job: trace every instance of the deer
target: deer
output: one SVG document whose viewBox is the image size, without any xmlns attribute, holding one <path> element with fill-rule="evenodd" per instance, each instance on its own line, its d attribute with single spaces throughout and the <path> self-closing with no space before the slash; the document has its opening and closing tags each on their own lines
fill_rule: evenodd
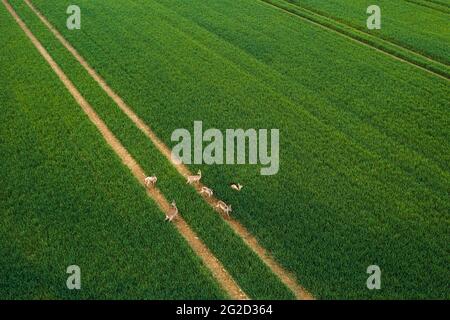
<svg viewBox="0 0 450 320">
<path fill-rule="evenodd" d="M 187 180 L 186 184 L 198 183 L 202 177 L 201 169 L 200 171 L 199 169 L 197 175 L 186 176 Z"/>
<path fill-rule="evenodd" d="M 151 186 L 155 186 L 155 183 L 156 185 L 158 179 L 157 178 L 154 174 L 153 176 L 149 176 L 145 177 L 144 182 L 147 187 Z"/>
<path fill-rule="evenodd" d="M 204 185 L 201 189 L 200 194 L 204 194 L 208 197 L 212 197 L 213 195 L 213 190 L 205 186 Z"/>
<path fill-rule="evenodd" d="M 171 204 L 171 206 L 168 212 L 166 215 L 165 221 L 169 221 L 170 222 L 177 217 L 179 212 L 175 202 L 174 199 Z"/>
<path fill-rule="evenodd" d="M 229 216 L 232 211 L 231 205 L 228 205 L 222 201 L 218 201 L 215 207 L 221 210 Z"/>
<path fill-rule="evenodd" d="M 231 189 L 235 190 L 236 191 L 242 191 L 240 190 L 244 187 L 241 184 L 237 183 L 231 183 L 230 185 Z"/>
</svg>

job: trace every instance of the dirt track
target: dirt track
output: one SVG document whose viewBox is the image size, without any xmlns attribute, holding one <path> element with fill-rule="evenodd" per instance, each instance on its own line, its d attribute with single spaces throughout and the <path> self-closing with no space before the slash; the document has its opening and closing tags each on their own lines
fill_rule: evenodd
<svg viewBox="0 0 450 320">
<path fill-rule="evenodd" d="M 91 106 L 84 98 L 42 45 L 16 13 L 6 0 L 2 0 L 4 5 L 25 33 L 42 56 L 50 66 L 70 93 L 102 135 L 105 140 L 130 170 L 143 187 L 145 187 L 143 179 L 145 175 L 144 171 L 109 129 L 103 121 L 97 114 Z M 173 223 L 197 255 L 201 258 L 203 262 L 219 283 L 232 299 L 248 299 L 247 295 L 243 292 L 223 266 L 198 237 L 180 215 Z M 156 188 L 147 189 L 147 193 L 157 204 L 164 213 L 169 213 L 170 205 L 161 192 Z"/>
<path fill-rule="evenodd" d="M 61 43 L 75 58 L 115 103 L 152 142 L 156 147 L 168 160 L 182 176 L 193 175 L 185 165 L 172 162 L 171 151 L 158 137 L 151 129 L 124 101 L 88 63 L 77 51 L 59 32 L 33 5 L 29 0 L 24 1 Z M 226 218 L 227 223 L 260 258 L 283 283 L 293 292 L 297 299 L 313 299 L 313 296 L 298 283 L 294 276 L 289 273 L 268 254 L 266 249 L 261 246 L 253 235 L 241 224 L 237 220 Z M 219 199 L 213 197 L 209 198 L 203 198 L 213 209 L 217 211 L 215 207 Z M 204 185 L 200 183 L 195 186 L 198 194 Z"/>
</svg>

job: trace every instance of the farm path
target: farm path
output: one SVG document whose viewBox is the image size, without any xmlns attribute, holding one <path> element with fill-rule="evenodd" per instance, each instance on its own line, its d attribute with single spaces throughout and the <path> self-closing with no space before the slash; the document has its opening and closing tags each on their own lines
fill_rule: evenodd
<svg viewBox="0 0 450 320">
<path fill-rule="evenodd" d="M 29 0 L 24 1 L 43 23 L 84 68 L 88 73 L 99 85 L 105 92 L 129 118 L 145 135 L 176 169 L 180 175 L 185 176 L 192 175 L 192 172 L 184 164 L 173 161 L 170 148 L 165 145 L 151 129 L 124 101 L 88 63 L 78 52 L 46 18 L 41 12 L 39 12 Z M 258 240 L 240 223 L 234 219 L 221 215 L 228 224 L 233 230 L 245 243 L 252 251 L 256 253 L 259 257 L 282 282 L 292 291 L 297 299 L 301 299 L 310 300 L 314 298 L 306 289 L 299 285 L 295 277 L 283 268 L 274 258 L 270 256 L 265 248 L 259 244 Z M 202 197 L 213 209 L 221 213 L 215 206 L 220 199 L 213 197 Z M 204 186 L 201 182 L 192 187 L 194 187 L 199 195 Z"/>
<path fill-rule="evenodd" d="M 97 114 L 89 103 L 85 99 L 39 41 L 28 28 L 25 24 L 6 0 L 2 0 L 3 4 L 39 52 L 59 78 L 69 92 L 101 134 L 105 140 L 129 169 L 142 186 L 145 187 L 143 179 L 145 173 L 138 163 L 134 159 Z M 214 277 L 232 299 L 248 299 L 248 297 L 237 284 L 219 261 L 199 238 L 182 217 L 178 216 L 173 223 L 177 229 L 194 251 L 201 259 L 205 265 L 211 272 Z M 171 208 L 169 203 L 162 193 L 156 188 L 151 188 L 147 190 L 148 196 L 152 198 L 163 212 L 167 214 Z"/>
</svg>

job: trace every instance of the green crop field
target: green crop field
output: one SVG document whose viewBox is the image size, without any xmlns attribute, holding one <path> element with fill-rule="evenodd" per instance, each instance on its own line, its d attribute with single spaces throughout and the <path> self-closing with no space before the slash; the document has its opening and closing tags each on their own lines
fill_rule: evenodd
<svg viewBox="0 0 450 320">
<path fill-rule="evenodd" d="M 268 176 L 260 175 L 261 164 L 186 164 L 191 172 L 202 171 L 201 181 L 213 190 L 216 197 L 232 205 L 231 220 L 245 227 L 273 261 L 316 299 L 449 299 L 450 187 L 450 45 L 448 1 L 403 0 L 378 1 L 382 14 L 381 30 L 366 29 L 368 1 L 248 0 L 164 0 L 76 1 L 81 10 L 81 29 L 69 30 L 66 25 L 68 1 L 32 0 L 33 4 L 165 145 L 172 149 L 176 144 L 171 137 L 178 128 L 193 132 L 194 121 L 202 121 L 204 129 L 279 129 L 279 172 Z M 164 222 L 164 215 L 108 145 L 2 4 L 0 13 L 0 73 L 0 107 L 4 118 L 0 132 L 1 168 L 0 255 L 0 299 L 51 298 L 225 299 L 230 296 L 173 225 Z M 212 209 L 163 154 L 118 106 L 24 1 L 14 0 L 8 2 L 134 159 L 148 173 L 158 176 L 157 186 L 168 200 L 175 199 L 183 219 L 223 266 L 243 292 L 251 299 L 293 299 L 299 297 L 281 275 L 227 219 Z M 66 289 L 66 266 L 77 263 L 82 271 L 82 291 Z M 366 284 L 369 265 L 381 267 L 381 290 L 369 290 Z M 240 182 L 244 187 L 240 192 L 230 189 L 230 182 Z"/>
<path fill-rule="evenodd" d="M 1 81 L 2 89 L 0 96 L 2 119 L 0 151 L 2 155 L 1 172 L 2 189 L 0 247 L 1 261 L 0 298 L 60 298 L 183 298 L 226 297 L 193 253 L 171 226 L 159 223 L 161 214 L 106 145 L 65 89 L 3 8 L 0 12 L 0 39 L 5 45 L 0 48 Z M 84 289 L 74 294 L 65 288 L 66 268 L 75 261 L 85 270 L 83 283 Z M 24 68 L 30 61 L 34 61 L 32 68 Z"/>
<path fill-rule="evenodd" d="M 448 65 L 450 61 L 449 55 L 450 47 L 450 37 L 449 28 L 450 8 L 430 1 L 422 0 L 396 0 L 392 1 L 386 0 L 381 0 L 376 3 L 382 8 L 384 28 L 376 32 L 376 35 L 400 45 L 440 61 Z M 339 1 L 311 0 L 285 0 L 302 8 L 310 9 L 315 12 L 352 26 L 362 31 L 369 32 L 366 27 L 366 19 L 361 15 L 372 2 L 367 0 Z"/>
</svg>

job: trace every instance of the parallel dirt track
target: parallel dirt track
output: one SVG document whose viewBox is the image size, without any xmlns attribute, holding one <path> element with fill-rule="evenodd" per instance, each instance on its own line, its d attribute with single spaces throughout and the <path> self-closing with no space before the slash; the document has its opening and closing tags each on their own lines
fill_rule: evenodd
<svg viewBox="0 0 450 320">
<path fill-rule="evenodd" d="M 337 28 L 328 26 L 305 16 L 294 13 L 286 9 L 276 5 L 266 0 L 256 0 L 277 10 L 312 24 L 325 30 L 332 32 L 348 39 L 359 44 L 372 49 L 387 56 L 420 69 L 428 73 L 445 80 L 450 81 L 448 74 L 440 73 L 431 69 L 429 69 L 413 61 L 414 60 L 402 57 L 389 52 L 388 50 L 377 47 L 369 43 L 359 39 L 355 35 L 350 35 L 339 30 Z M 426 61 L 442 65 L 447 67 L 448 66 L 422 54 L 381 38 L 377 38 L 378 40 L 408 52 L 413 55 L 418 56 Z M 316 16 L 323 18 L 332 20 L 336 23 L 338 23 L 357 32 L 373 37 L 369 34 L 365 33 L 346 24 L 337 21 L 333 19 L 300 6 L 296 6 L 297 10 L 302 10 Z"/>
<path fill-rule="evenodd" d="M 24 1 L 30 8 L 61 43 L 75 58 L 106 93 L 117 105 L 150 140 L 156 147 L 168 160 L 182 176 L 193 175 L 185 165 L 174 162 L 171 155 L 171 150 L 159 138 L 151 129 L 124 101 L 88 63 L 66 39 L 61 34 L 46 18 L 43 14 L 38 11 L 29 0 Z M 315 298 L 311 294 L 298 283 L 294 276 L 285 270 L 274 258 L 270 256 L 265 248 L 261 246 L 256 238 L 241 224 L 237 221 L 231 218 L 225 218 L 225 220 L 235 233 L 240 236 L 249 248 L 256 253 L 259 257 L 270 269 L 294 294 L 297 299 L 301 299 L 310 300 Z M 216 205 L 219 200 L 213 197 L 209 198 L 202 198 L 215 210 Z M 198 193 L 204 185 L 200 183 L 195 186 Z"/>
<path fill-rule="evenodd" d="M 130 170 L 143 187 L 145 187 L 143 180 L 144 172 L 142 168 L 138 164 L 97 114 L 89 103 L 85 99 L 39 41 L 28 28 L 25 24 L 6 0 L 2 0 L 3 4 L 42 56 L 50 66 L 73 97 L 88 117 L 90 121 L 94 124 L 108 144 Z M 236 283 L 229 273 L 225 269 L 222 265 L 184 220 L 179 216 L 173 222 L 177 229 L 194 251 L 198 255 L 217 281 L 232 299 L 248 299 L 248 297 Z M 152 198 L 164 213 L 168 213 L 170 209 L 170 205 L 161 192 L 156 188 L 147 189 L 148 196 Z"/>
</svg>

